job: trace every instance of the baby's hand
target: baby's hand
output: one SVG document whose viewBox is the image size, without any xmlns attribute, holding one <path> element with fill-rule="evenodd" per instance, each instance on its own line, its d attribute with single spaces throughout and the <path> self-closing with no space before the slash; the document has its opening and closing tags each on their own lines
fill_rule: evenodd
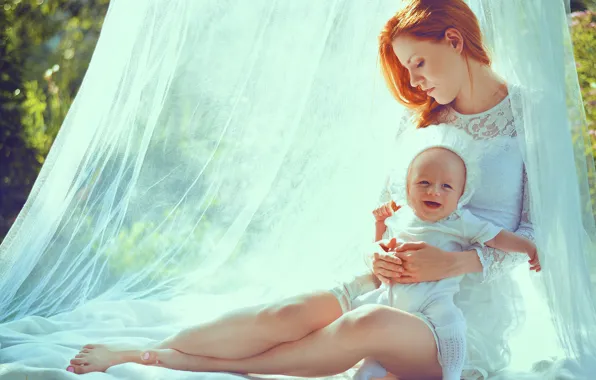
<svg viewBox="0 0 596 380">
<path fill-rule="evenodd" d="M 377 222 L 382 222 L 389 217 L 392 216 L 395 211 L 399 210 L 400 206 L 397 206 L 394 201 L 391 201 L 381 206 L 373 211 L 373 214 Z"/>
<path fill-rule="evenodd" d="M 530 270 L 536 270 L 534 271 L 539 272 L 541 271 L 541 267 L 538 255 L 537 250 L 535 247 L 527 253 L 530 259 L 529 262 L 530 266 Z"/>
</svg>

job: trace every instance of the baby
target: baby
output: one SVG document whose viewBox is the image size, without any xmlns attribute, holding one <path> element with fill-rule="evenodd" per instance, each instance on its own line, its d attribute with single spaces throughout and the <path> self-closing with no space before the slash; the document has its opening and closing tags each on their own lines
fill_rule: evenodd
<svg viewBox="0 0 596 380">
<path fill-rule="evenodd" d="M 477 243 L 505 251 L 527 253 L 534 264 L 538 265 L 536 247 L 531 241 L 477 218 L 470 212 L 462 208 L 470 199 L 479 178 L 478 161 L 469 148 L 474 145 L 466 134 L 451 126 L 437 125 L 412 132 L 413 136 L 407 139 L 407 152 L 400 151 L 400 156 L 407 155 L 406 163 L 398 173 L 406 179 L 400 190 L 392 194 L 393 214 L 385 219 L 385 231 L 377 229 L 376 240 L 396 238 L 398 242 L 422 241 L 447 251 L 462 251 Z M 466 326 L 464 317 L 453 301 L 453 297 L 459 290 L 461 276 L 433 282 L 410 284 L 382 284 L 379 288 L 363 294 L 345 286 L 343 290 L 349 294 L 362 294 L 341 305 L 345 309 L 350 310 L 365 304 L 382 304 L 397 308 L 420 317 L 435 333 L 444 380 L 460 380 L 466 356 Z M 386 372 L 380 364 L 368 358 L 354 377 L 359 380 L 386 376 Z M 374 285 L 361 283 L 349 285 L 363 290 Z M 373 281 L 369 275 L 358 281 Z M 400 208 L 395 207 L 396 203 L 404 206 Z"/>
</svg>

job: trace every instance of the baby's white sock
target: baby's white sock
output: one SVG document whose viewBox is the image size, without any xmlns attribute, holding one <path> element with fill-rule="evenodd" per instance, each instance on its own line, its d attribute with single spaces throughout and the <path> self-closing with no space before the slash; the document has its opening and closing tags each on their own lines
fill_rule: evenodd
<svg viewBox="0 0 596 380">
<path fill-rule="evenodd" d="M 385 368 L 376 361 L 370 358 L 366 358 L 361 366 L 358 370 L 353 377 L 353 380 L 370 380 L 374 378 L 381 378 L 386 377 L 388 373 Z"/>
<path fill-rule="evenodd" d="M 334 287 L 331 291 L 339 300 L 343 313 L 346 313 L 352 310 L 352 301 L 359 296 L 372 291 L 376 289 L 377 287 L 375 280 L 375 276 L 371 273 L 367 272 L 350 278 Z"/>
<path fill-rule="evenodd" d="M 435 330 L 439 339 L 439 348 L 441 359 L 441 363 L 443 371 L 443 380 L 459 380 L 461 376 L 466 354 L 466 346 L 465 335 L 466 327 L 464 323 L 455 323 L 447 326 L 437 327 Z"/>
</svg>

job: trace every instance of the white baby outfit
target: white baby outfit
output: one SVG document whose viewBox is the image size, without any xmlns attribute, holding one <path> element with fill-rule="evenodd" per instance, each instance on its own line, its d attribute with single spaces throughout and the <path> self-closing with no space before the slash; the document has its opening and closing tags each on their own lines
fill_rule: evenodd
<svg viewBox="0 0 596 380">
<path fill-rule="evenodd" d="M 439 350 L 439 360 L 443 369 L 443 380 L 459 380 L 464 366 L 466 342 L 465 340 L 466 326 L 464 317 L 453 301 L 453 297 L 459 290 L 459 284 L 463 276 L 440 280 L 436 282 L 427 282 L 412 284 L 404 284 L 382 285 L 377 289 L 357 297 L 346 307 L 353 309 L 366 304 L 380 304 L 394 307 L 418 316 L 434 330 Z M 383 238 L 394 237 L 401 242 L 423 241 L 447 251 L 461 251 L 475 243 L 483 244 L 496 236 L 502 229 L 488 222 L 480 220 L 467 210 L 458 210 L 443 220 L 436 222 L 426 222 L 418 218 L 410 207 L 404 206 L 385 222 L 388 228 Z M 384 376 L 382 367 L 371 359 L 367 359 L 359 371 L 357 379 L 364 379 Z M 366 282 L 370 278 L 363 278 Z"/>
<path fill-rule="evenodd" d="M 469 211 L 462 208 L 472 197 L 480 178 L 477 156 L 482 152 L 473 151 L 470 136 L 451 126 L 437 125 L 410 132 L 410 136 L 404 136 L 407 144 L 395 150 L 400 153 L 396 160 L 396 173 L 402 180 L 400 185 L 394 186 L 395 192 L 390 196 L 400 205 L 405 205 L 391 217 L 384 220 L 387 227 L 383 239 L 395 237 L 400 242 L 423 241 L 446 251 L 463 251 L 476 244 L 483 246 L 485 242 L 494 238 L 502 229 L 489 222 L 477 218 Z M 383 285 L 376 290 L 371 275 L 363 275 L 356 281 L 338 287 L 334 292 L 340 301 L 345 312 L 366 304 L 381 304 L 397 308 L 420 317 L 434 333 L 439 353 L 439 361 L 442 367 L 444 380 L 459 380 L 466 360 L 466 325 L 464 316 L 453 300 L 455 294 L 459 292 L 463 276 L 425 283 Z M 405 186 L 409 167 L 414 158 L 423 151 L 435 147 L 439 147 L 451 150 L 460 156 L 466 165 L 466 181 L 464 193 L 460 198 L 457 210 L 447 217 L 437 222 L 428 222 L 421 220 L 407 204 Z M 372 359 L 367 359 L 353 378 L 357 380 L 367 380 L 374 377 L 382 377 L 386 375 L 385 369 Z"/>
</svg>

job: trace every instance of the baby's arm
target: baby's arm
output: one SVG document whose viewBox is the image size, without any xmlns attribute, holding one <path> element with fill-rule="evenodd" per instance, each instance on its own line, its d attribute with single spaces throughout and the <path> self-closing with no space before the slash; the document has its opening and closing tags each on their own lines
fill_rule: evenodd
<svg viewBox="0 0 596 380">
<path fill-rule="evenodd" d="M 373 211 L 373 215 L 375 216 L 375 242 L 382 240 L 387 228 L 385 224 L 385 219 L 389 217 L 401 207 L 397 206 L 393 200 L 383 205 Z"/>
<path fill-rule="evenodd" d="M 527 238 L 517 235 L 509 231 L 503 230 L 493 238 L 485 243 L 487 246 L 507 252 L 526 253 L 530 258 L 533 261 L 537 259 L 537 249 L 535 244 Z"/>
<path fill-rule="evenodd" d="M 379 221 L 375 221 L 375 242 L 379 241 L 383 239 L 383 236 L 387 228 L 383 220 L 382 222 Z"/>
<path fill-rule="evenodd" d="M 522 236 L 495 226 L 489 222 L 480 220 L 467 210 L 463 212 L 462 218 L 467 235 L 472 243 L 479 243 L 497 250 L 508 253 L 526 253 L 530 258 L 530 262 L 532 266 L 539 265 L 537 254 L 537 249 L 534 243 L 530 240 Z"/>
</svg>

